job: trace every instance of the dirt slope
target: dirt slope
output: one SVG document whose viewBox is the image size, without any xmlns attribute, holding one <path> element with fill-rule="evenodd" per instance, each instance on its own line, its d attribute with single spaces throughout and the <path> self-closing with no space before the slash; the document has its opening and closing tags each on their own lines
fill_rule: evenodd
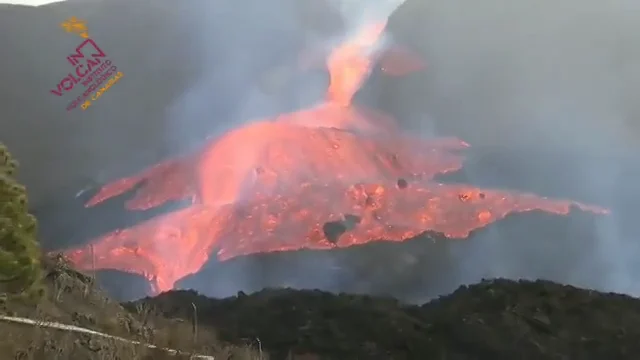
<svg viewBox="0 0 640 360">
<path fill-rule="evenodd" d="M 258 354 L 249 347 L 233 347 L 220 342 L 215 333 L 203 327 L 195 340 L 192 334 L 191 323 L 156 316 L 143 307 L 135 307 L 129 312 L 95 286 L 92 277 L 75 271 L 61 258 L 47 258 L 44 263 L 45 279 L 45 296 L 41 299 L 10 296 L 0 293 L 0 316 L 19 317 L 38 321 L 40 325 L 21 324 L 0 319 L 0 333 L 4 334 L 0 342 L 0 359 L 47 360 L 51 359 L 106 360 L 167 359 L 189 359 L 189 354 L 213 355 L 218 359 L 226 359 L 232 356 L 241 360 L 259 360 Z M 125 341 L 99 336 L 60 330 L 45 326 L 40 322 L 52 322 L 80 327 L 124 339 Z M 184 355 L 175 356 L 162 349 L 151 349 L 139 344 L 133 344 L 128 341 L 134 341 L 182 351 Z"/>
</svg>

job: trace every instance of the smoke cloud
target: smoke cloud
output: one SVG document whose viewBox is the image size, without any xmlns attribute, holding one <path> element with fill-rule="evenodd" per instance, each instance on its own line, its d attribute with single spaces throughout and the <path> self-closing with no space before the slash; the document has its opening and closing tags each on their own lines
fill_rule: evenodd
<svg viewBox="0 0 640 360">
<path fill-rule="evenodd" d="M 447 116 L 456 125 L 465 125 L 464 134 L 482 144 L 535 145 L 542 140 L 560 146 L 590 148 L 607 146 L 609 151 L 621 151 L 638 140 L 637 120 L 640 109 L 632 97 L 640 88 L 640 76 L 637 69 L 640 58 L 640 45 L 635 39 L 638 4 L 623 0 L 608 2 L 566 0 L 542 2 L 527 5 L 500 0 L 494 0 L 480 4 L 460 0 L 456 1 L 430 1 L 418 6 L 406 6 L 396 19 L 409 19 L 419 6 L 423 18 L 396 24 L 401 37 L 421 46 L 426 51 L 430 68 L 428 88 L 433 91 L 425 101 L 442 116 Z"/>
<path fill-rule="evenodd" d="M 247 0 L 242 5 L 231 2 L 202 2 L 189 19 L 191 27 L 198 30 L 193 32 L 193 46 L 191 55 L 200 71 L 199 77 L 167 110 L 169 122 L 168 141 L 176 148 L 183 148 L 184 144 L 201 143 L 203 134 L 214 136 L 249 121 L 262 118 L 295 108 L 314 101 L 320 96 L 323 85 L 317 78 L 307 76 L 305 86 L 299 86 L 292 77 L 297 54 L 309 30 L 305 30 L 298 8 L 292 0 L 281 0 L 274 2 Z M 275 83 L 273 91 L 265 91 L 261 85 L 270 80 Z M 230 34 L 228 29 L 233 29 L 236 33 Z M 270 75 L 275 79 L 266 79 Z"/>
<path fill-rule="evenodd" d="M 389 90 L 378 99 L 387 110 L 399 114 L 405 125 L 424 132 L 459 136 L 473 145 L 467 166 L 458 179 L 487 186 L 523 188 L 550 196 L 572 197 L 609 206 L 614 213 L 597 223 L 598 241 L 594 247 L 578 246 L 567 252 L 564 265 L 553 264 L 554 272 L 528 268 L 521 248 L 503 248 L 509 240 L 499 238 L 513 235 L 494 231 L 495 244 L 484 243 L 473 251 L 463 252 L 457 260 L 464 266 L 457 281 L 474 282 L 483 277 L 546 277 L 585 286 L 640 295 L 640 267 L 637 263 L 639 233 L 632 219 L 638 212 L 640 193 L 635 184 L 638 180 L 640 132 L 640 105 L 635 98 L 640 90 L 640 44 L 637 40 L 640 4 L 632 1 L 618 0 L 609 2 L 564 0 L 525 3 L 499 0 L 477 2 L 460 0 L 448 1 L 435 0 L 405 5 L 398 13 L 393 24 L 396 38 L 418 47 L 426 54 L 429 68 L 423 77 L 402 82 L 393 80 L 388 81 Z M 497 152 L 510 152 L 503 162 L 486 159 Z M 565 239 L 559 238 L 557 247 L 547 248 L 550 257 Z M 539 247 L 539 263 L 548 261 Z"/>
</svg>

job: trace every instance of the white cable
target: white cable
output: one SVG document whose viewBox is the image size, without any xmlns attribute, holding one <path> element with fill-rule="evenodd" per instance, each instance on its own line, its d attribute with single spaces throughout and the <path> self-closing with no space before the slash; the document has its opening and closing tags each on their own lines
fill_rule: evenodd
<svg viewBox="0 0 640 360">
<path fill-rule="evenodd" d="M 28 318 L 16 317 L 0 315 L 0 321 L 10 322 L 55 329 L 72 332 L 88 334 L 111 339 L 136 345 L 141 345 L 150 349 L 160 349 L 172 355 L 177 355 L 179 351 L 167 348 L 163 348 L 150 344 L 146 344 L 141 342 L 107 334 L 84 328 L 73 325 L 69 325 L 55 322 L 39 321 L 33 320 Z M 215 360 L 214 356 L 192 354 L 191 359 Z"/>
</svg>

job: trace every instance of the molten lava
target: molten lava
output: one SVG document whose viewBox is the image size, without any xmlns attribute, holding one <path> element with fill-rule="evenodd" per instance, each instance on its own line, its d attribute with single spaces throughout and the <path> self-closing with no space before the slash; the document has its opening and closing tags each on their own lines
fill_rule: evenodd
<svg viewBox="0 0 640 360">
<path fill-rule="evenodd" d="M 327 93 L 327 100 L 334 103 L 345 107 L 350 106 L 352 97 L 359 88 L 371 69 L 372 58 L 364 52 L 372 49 L 385 28 L 386 23 L 377 23 L 366 28 L 352 41 L 348 41 L 333 51 L 328 58 L 327 65 L 330 75 L 330 84 Z"/>
<path fill-rule="evenodd" d="M 335 50 L 327 61 L 331 76 L 326 102 L 313 108 L 253 123 L 234 130 L 211 142 L 197 154 L 159 164 L 135 176 L 116 181 L 103 187 L 86 205 L 94 206 L 105 200 L 136 189 L 135 196 L 125 204 L 130 211 L 150 209 L 169 201 L 191 199 L 192 206 L 160 216 L 132 227 L 105 234 L 83 247 L 67 250 L 66 254 L 77 267 L 85 270 L 110 268 L 140 274 L 152 281 L 157 291 L 170 290 L 177 280 L 200 269 L 213 253 L 221 260 L 254 253 L 353 246 L 377 240 L 402 241 L 428 230 L 439 231 L 452 238 L 466 237 L 471 231 L 503 218 L 510 213 L 538 209 L 559 214 L 568 214 L 571 205 L 602 214 L 605 210 L 568 201 L 552 200 L 529 194 L 521 194 L 498 190 L 484 190 L 461 184 L 443 184 L 432 181 L 435 175 L 461 169 L 463 160 L 459 152 L 469 146 L 458 139 L 432 139 L 428 141 L 403 133 L 389 116 L 374 111 L 353 106 L 350 101 L 368 74 L 375 53 L 372 49 L 385 27 L 384 23 L 373 26 Z M 324 229 L 325 223 L 347 219 L 357 219 L 355 225 L 336 239 L 329 239 Z M 406 64 L 416 70 L 415 58 Z M 395 73 L 405 73 L 396 67 Z"/>
</svg>

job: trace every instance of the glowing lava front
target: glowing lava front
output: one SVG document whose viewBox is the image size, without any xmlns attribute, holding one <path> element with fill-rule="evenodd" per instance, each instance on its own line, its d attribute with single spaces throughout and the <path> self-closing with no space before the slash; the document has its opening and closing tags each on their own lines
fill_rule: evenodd
<svg viewBox="0 0 640 360">
<path fill-rule="evenodd" d="M 424 140 L 403 133 L 389 116 L 351 105 L 352 97 L 368 74 L 373 61 L 369 53 L 386 26 L 383 22 L 364 30 L 360 36 L 336 49 L 327 61 L 331 76 L 326 102 L 313 108 L 253 123 L 232 131 L 213 141 L 195 155 L 162 163 L 136 176 L 119 180 L 103 187 L 86 205 L 91 206 L 138 187 L 136 194 L 126 205 L 128 211 L 145 210 L 173 200 L 192 199 L 192 206 L 160 216 L 135 226 L 105 234 L 82 247 L 64 252 L 76 266 L 85 270 L 111 268 L 143 275 L 153 282 L 156 291 L 169 291 L 177 280 L 200 269 L 214 251 L 221 261 L 251 253 L 354 246 L 376 240 L 403 241 L 430 229 L 457 238 L 466 237 L 473 230 L 505 217 L 509 213 L 538 209 L 559 214 L 568 214 L 571 204 L 592 212 L 605 213 L 604 209 L 574 203 L 497 190 L 484 190 L 461 184 L 443 184 L 432 181 L 435 175 L 461 169 L 463 158 L 458 152 L 469 145 L 457 139 Z M 322 225 L 346 217 L 358 219 L 354 228 L 335 239 L 328 239 Z M 413 61 L 405 62 L 414 69 L 422 68 Z M 392 73 L 405 73 L 397 65 Z M 386 58 L 388 69 L 394 68 Z"/>
</svg>

